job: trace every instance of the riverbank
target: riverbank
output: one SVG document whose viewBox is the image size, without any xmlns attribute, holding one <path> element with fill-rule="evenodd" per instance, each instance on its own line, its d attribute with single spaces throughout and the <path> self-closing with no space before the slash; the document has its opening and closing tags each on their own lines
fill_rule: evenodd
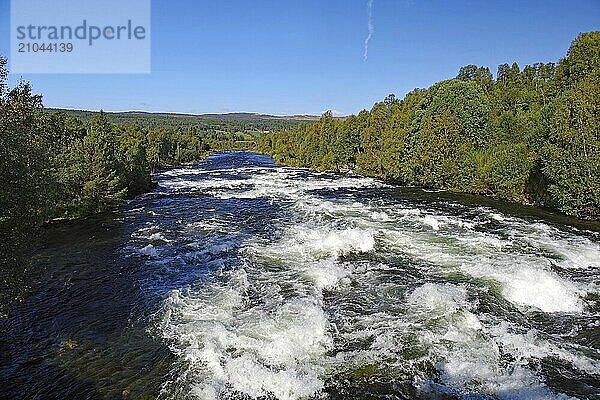
<svg viewBox="0 0 600 400">
<path fill-rule="evenodd" d="M 439 82 L 426 89 L 415 89 L 400 99 L 391 94 L 370 109 L 343 119 L 334 118 L 331 112 L 325 113 L 320 120 L 288 131 L 267 134 L 260 138 L 258 148 L 281 164 L 318 170 L 337 171 L 341 165 L 354 165 L 356 171 L 363 175 L 400 183 L 404 185 L 437 188 L 456 192 L 482 194 L 525 204 L 537 204 L 581 219 L 600 220 L 600 139 L 597 134 L 600 118 L 595 110 L 600 109 L 600 32 L 581 33 L 571 44 L 566 56 L 557 63 L 538 63 L 521 68 L 516 63 L 499 65 L 495 78 L 487 67 L 471 65 L 462 67 L 456 77 Z"/>
<path fill-rule="evenodd" d="M 505 198 L 499 197 L 493 193 L 481 193 L 465 191 L 464 192 L 440 188 L 417 186 L 410 186 L 404 185 L 397 181 L 376 176 L 357 173 L 353 170 L 340 171 L 340 169 L 325 170 L 321 169 L 313 169 L 309 167 L 302 167 L 314 172 L 324 172 L 337 175 L 341 177 L 371 178 L 397 187 L 407 193 L 413 190 L 439 194 L 440 198 L 454 199 L 474 205 L 488 205 L 502 210 L 514 208 L 517 205 L 523 214 L 536 216 L 579 228 L 593 231 L 600 232 L 600 219 L 595 217 L 587 219 L 569 215 L 556 208 L 546 207 L 542 205 L 516 199 Z M 292 164 L 278 163 L 281 165 L 292 167 L 299 167 Z M 271 157 L 268 153 L 259 151 L 258 153 Z"/>
</svg>

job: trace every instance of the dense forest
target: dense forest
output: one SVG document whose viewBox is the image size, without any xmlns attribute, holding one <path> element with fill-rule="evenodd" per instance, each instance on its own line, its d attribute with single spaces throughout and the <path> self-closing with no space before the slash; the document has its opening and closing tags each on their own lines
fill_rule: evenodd
<svg viewBox="0 0 600 400">
<path fill-rule="evenodd" d="M 317 123 L 303 124 L 294 130 L 264 135 L 259 142 L 260 149 L 282 164 L 339 172 L 350 171 L 407 185 L 413 185 L 494 196 L 523 203 L 541 205 L 583 218 L 600 219 L 600 32 L 581 33 L 572 43 L 567 55 L 557 63 L 540 63 L 520 68 L 516 63 L 499 65 L 496 80 L 488 68 L 469 65 L 462 67 L 455 78 L 437 83 L 427 89 L 415 89 L 400 100 L 391 95 L 368 110 L 339 121 L 326 112 Z"/>
<path fill-rule="evenodd" d="M 7 83 L 7 60 L 0 57 L 0 183 L 2 187 L 0 194 L 0 232 L 3 236 L 12 237 L 50 220 L 78 218 L 112 209 L 126 199 L 153 188 L 152 175 L 157 169 L 198 161 L 214 150 L 254 147 L 257 136 L 268 130 L 292 128 L 299 121 L 253 116 L 241 121 L 227 118 L 141 113 L 113 113 L 44 109 L 41 96 L 33 94 L 30 83 L 22 82 L 10 89 Z"/>
<path fill-rule="evenodd" d="M 30 85 L 24 82 L 11 89 L 7 89 L 5 82 L 6 75 L 5 60 L 1 60 L 2 81 L 0 103 L 0 181 L 3 186 L 0 198 L 0 222 L 4 231 L 35 224 L 55 218 L 73 218 L 107 210 L 118 204 L 125 198 L 145 191 L 152 187 L 151 172 L 159 167 L 197 159 L 206 149 L 199 139 L 184 132 L 159 129 L 150 131 L 139 126 L 115 126 L 108 121 L 105 114 L 100 113 L 86 123 L 61 113 L 49 114 L 42 112 L 41 96 L 32 94 Z"/>
</svg>

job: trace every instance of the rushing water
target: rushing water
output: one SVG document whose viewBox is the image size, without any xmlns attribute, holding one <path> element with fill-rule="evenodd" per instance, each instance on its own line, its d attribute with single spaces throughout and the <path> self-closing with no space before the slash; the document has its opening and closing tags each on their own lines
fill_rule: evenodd
<svg viewBox="0 0 600 400">
<path fill-rule="evenodd" d="M 337 176 L 275 166 L 269 158 L 250 153 L 216 153 L 197 166 L 169 170 L 157 175 L 158 189 L 133 201 L 116 214 L 49 228 L 27 265 L 17 272 L 26 291 L 2 311 L 0 339 L 0 397 L 75 399 L 91 398 L 230 399 L 410 399 L 414 398 L 467 399 L 600 399 L 600 235 L 512 206 L 417 189 L 396 188 L 371 179 Z"/>
</svg>

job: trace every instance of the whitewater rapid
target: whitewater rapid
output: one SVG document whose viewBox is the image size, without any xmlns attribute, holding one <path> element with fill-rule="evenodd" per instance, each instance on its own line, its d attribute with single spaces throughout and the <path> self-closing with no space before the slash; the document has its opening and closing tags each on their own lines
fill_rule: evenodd
<svg viewBox="0 0 600 400">
<path fill-rule="evenodd" d="M 311 398 L 349 398 L 355 393 L 373 398 L 401 398 L 447 396 L 454 398 L 546 399 L 593 398 L 600 375 L 600 354 L 598 349 L 600 248 L 598 234 L 560 226 L 537 219 L 509 215 L 491 207 L 475 206 L 432 196 L 428 201 L 404 195 L 395 188 L 369 178 L 335 176 L 272 165 L 265 157 L 244 153 L 215 154 L 199 166 L 174 169 L 159 174 L 152 205 L 134 211 L 148 216 L 127 245 L 163 276 L 164 299 L 150 330 L 166 343 L 177 358 L 160 398 L 226 399 L 231 398 L 269 398 L 287 400 Z M 583 383 L 572 386 L 560 383 L 569 378 Z M 159 285 L 148 281 L 148 289 Z"/>
</svg>

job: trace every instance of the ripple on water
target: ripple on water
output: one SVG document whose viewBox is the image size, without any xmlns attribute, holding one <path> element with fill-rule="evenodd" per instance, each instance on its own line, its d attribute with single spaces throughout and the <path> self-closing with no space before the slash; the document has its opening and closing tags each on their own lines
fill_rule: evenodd
<svg viewBox="0 0 600 400">
<path fill-rule="evenodd" d="M 436 395 L 463 398 L 562 399 L 577 394 L 577 387 L 557 383 L 543 365 L 546 360 L 559 359 L 571 373 L 588 382 L 600 374 L 598 345 L 573 343 L 570 336 L 555 335 L 549 325 L 557 318 L 571 322 L 574 332 L 581 328 L 576 323 L 585 317 L 597 321 L 597 287 L 600 247 L 595 239 L 577 232 L 519 218 L 484 207 L 469 207 L 449 201 L 416 202 L 391 194 L 394 189 L 368 178 L 341 177 L 270 165 L 245 165 L 234 173 L 225 168 L 174 169 L 159 175 L 160 188 L 174 196 L 191 196 L 193 205 L 210 198 L 212 208 L 189 210 L 195 221 L 184 221 L 185 229 L 140 232 L 140 251 L 150 258 L 164 256 L 160 249 L 165 246 L 189 264 L 195 262 L 185 255 L 191 248 L 222 262 L 199 279 L 171 290 L 162 307 L 161 334 L 179 360 L 162 394 L 164 398 L 193 397 L 203 398 L 262 397 L 297 399 L 344 392 L 344 387 L 355 387 L 359 396 L 430 397 Z M 266 201 L 267 208 L 248 208 L 248 201 Z M 237 202 L 250 217 L 234 218 Z M 207 261 L 195 256 L 198 269 Z M 207 162 L 219 164 L 218 157 Z"/>
</svg>

